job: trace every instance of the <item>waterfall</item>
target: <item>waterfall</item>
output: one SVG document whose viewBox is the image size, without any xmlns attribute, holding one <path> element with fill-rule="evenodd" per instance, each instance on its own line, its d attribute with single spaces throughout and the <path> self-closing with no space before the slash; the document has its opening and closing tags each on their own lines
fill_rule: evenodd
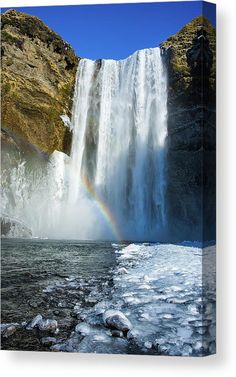
<svg viewBox="0 0 236 377">
<path fill-rule="evenodd" d="M 165 166 L 167 126 L 167 101 L 166 76 L 159 48 L 139 50 L 127 59 L 121 61 L 109 60 L 94 61 L 87 59 L 80 59 L 77 73 L 71 123 L 73 134 L 71 154 L 70 158 L 59 152 L 52 154 L 48 178 L 50 182 L 47 188 L 47 209 L 41 219 L 41 224 L 37 230 L 40 236 L 44 235 L 54 238 L 96 239 L 159 240 L 165 228 Z"/>
</svg>

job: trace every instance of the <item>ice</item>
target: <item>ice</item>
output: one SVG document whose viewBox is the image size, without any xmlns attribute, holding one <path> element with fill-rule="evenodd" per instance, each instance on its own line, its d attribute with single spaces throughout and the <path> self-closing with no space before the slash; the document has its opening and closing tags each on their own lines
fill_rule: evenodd
<svg viewBox="0 0 236 377">
<path fill-rule="evenodd" d="M 215 248 L 212 246 L 203 251 L 195 246 L 163 244 L 133 244 L 118 248 L 114 247 L 114 252 L 117 264 L 113 271 L 113 283 L 112 287 L 104 283 L 101 289 L 91 281 L 88 289 L 87 283 L 75 277 L 71 277 L 64 279 L 62 284 L 56 284 L 47 288 L 54 289 L 60 286 L 68 290 L 72 288 L 79 292 L 77 287 L 85 292 L 84 300 L 91 305 L 82 306 L 77 303 L 73 304 L 73 311 L 82 322 L 78 323 L 68 339 L 64 343 L 52 345 L 52 349 L 70 352 L 127 353 L 133 346 L 135 351 L 148 354 L 200 356 L 215 352 Z M 203 275 L 203 262 L 205 271 Z"/>
<path fill-rule="evenodd" d="M 133 334 L 134 330 L 128 332 L 127 338 L 131 339 L 135 338 L 138 344 L 143 344 L 147 352 L 153 347 L 154 342 L 162 345 L 158 347 L 159 353 L 173 355 L 201 355 L 209 352 L 209 344 L 208 339 L 214 340 L 214 330 L 213 326 L 215 314 L 215 292 L 214 288 L 215 270 L 215 247 L 212 246 L 203 251 L 195 245 L 153 244 L 149 245 L 133 243 L 121 249 L 117 255 L 118 266 L 114 272 L 114 292 L 111 305 L 116 309 L 116 303 L 123 297 L 123 304 L 119 306 L 119 310 L 129 309 L 127 316 L 135 329 L 135 337 Z M 203 277 L 202 264 L 209 267 L 210 276 Z M 206 302 L 202 305 L 202 290 L 207 294 L 203 297 Z M 126 269 L 127 273 L 119 273 Z M 207 301 L 211 296 L 211 302 Z"/>
<path fill-rule="evenodd" d="M 75 331 L 78 333 L 79 333 L 84 336 L 88 335 L 90 334 L 92 330 L 90 326 L 87 323 L 83 322 L 81 323 L 80 323 L 75 327 Z"/>
<path fill-rule="evenodd" d="M 144 345 L 147 349 L 151 349 L 153 345 L 152 342 L 148 341 L 147 340 L 144 344 Z"/>
<path fill-rule="evenodd" d="M 73 130 L 73 126 L 70 119 L 67 114 L 64 114 L 59 117 L 62 119 L 62 120 L 65 126 L 71 131 Z"/>
</svg>

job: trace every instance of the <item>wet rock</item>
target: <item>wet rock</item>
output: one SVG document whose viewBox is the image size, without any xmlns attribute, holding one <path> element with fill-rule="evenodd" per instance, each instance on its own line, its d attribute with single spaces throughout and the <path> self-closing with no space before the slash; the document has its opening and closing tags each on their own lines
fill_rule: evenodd
<svg viewBox="0 0 236 377">
<path fill-rule="evenodd" d="M 166 345 L 162 344 L 160 345 L 159 345 L 158 349 L 159 353 L 164 355 L 168 355 L 170 349 L 169 345 Z"/>
<path fill-rule="evenodd" d="M 128 319 L 122 312 L 117 310 L 109 309 L 103 313 L 103 321 L 106 327 L 110 327 L 108 328 L 119 330 L 125 332 L 123 333 L 127 333 L 132 327 L 131 323 Z"/>
<path fill-rule="evenodd" d="M 56 290 L 57 293 L 62 294 L 66 291 L 62 288 L 60 287 L 57 287 Z"/>
<path fill-rule="evenodd" d="M 28 322 L 25 328 L 27 329 L 25 330 L 31 330 L 42 320 L 42 316 L 43 315 L 39 314 L 35 316 L 32 320 Z"/>
<path fill-rule="evenodd" d="M 56 320 L 48 319 L 41 319 L 41 320 L 37 322 L 37 326 L 40 331 L 48 331 L 54 333 L 56 333 L 58 329 L 58 324 Z"/>
<path fill-rule="evenodd" d="M 45 337 L 41 338 L 41 341 L 42 345 L 47 346 L 51 346 L 55 344 L 56 344 L 57 340 L 55 337 Z"/>
<path fill-rule="evenodd" d="M 4 336 L 2 337 L 7 338 L 14 334 L 16 331 L 16 325 L 18 324 L 1 324 L 1 336 Z"/>
<path fill-rule="evenodd" d="M 122 338 L 123 336 L 123 332 L 118 330 L 111 330 L 111 333 L 113 337 L 115 337 Z"/>
</svg>

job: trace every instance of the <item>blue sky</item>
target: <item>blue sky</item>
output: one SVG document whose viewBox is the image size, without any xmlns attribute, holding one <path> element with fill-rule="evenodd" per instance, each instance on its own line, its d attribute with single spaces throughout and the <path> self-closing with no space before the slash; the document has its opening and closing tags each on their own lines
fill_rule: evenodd
<svg viewBox="0 0 236 377">
<path fill-rule="evenodd" d="M 175 33 L 187 23 L 197 16 L 202 14 L 202 1 L 188 1 L 186 2 L 146 3 L 126 4 L 87 5 L 69 6 L 27 7 L 23 7 L 13 8 L 20 11 L 37 16 L 61 36 L 66 41 L 71 44 L 78 56 L 94 59 L 104 58 L 119 59 L 125 58 L 137 50 L 145 48 L 158 46 L 160 42 L 166 39 L 171 35 Z M 214 9 L 214 5 L 208 3 L 204 8 L 205 14 L 210 21 L 215 25 Z M 10 8 L 2 8 L 2 13 L 6 10 Z"/>
</svg>

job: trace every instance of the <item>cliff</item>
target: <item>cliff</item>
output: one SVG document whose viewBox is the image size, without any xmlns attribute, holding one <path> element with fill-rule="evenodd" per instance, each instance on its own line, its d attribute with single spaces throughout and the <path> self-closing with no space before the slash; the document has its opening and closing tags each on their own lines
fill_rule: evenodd
<svg viewBox="0 0 236 377">
<path fill-rule="evenodd" d="M 41 21 L 36 17 L 13 10 L 9 10 L 2 15 L 1 33 L 2 43 L 1 51 L 2 61 L 2 127 L 6 134 L 28 143 L 43 152 L 49 154 L 56 150 L 63 151 L 69 154 L 71 139 L 71 135 L 69 130 L 64 124 L 60 116 L 64 114 L 70 115 L 72 104 L 72 98 L 78 59 L 69 44 L 65 43 L 60 36 L 51 30 Z M 3 143 L 8 139 L 4 135 Z"/>
<path fill-rule="evenodd" d="M 167 176 L 167 213 L 169 228 L 169 232 L 175 241 L 181 238 L 204 240 L 215 239 L 215 158 L 216 132 L 215 128 L 216 120 L 215 92 L 216 74 L 215 70 L 216 60 L 215 52 L 216 46 L 216 38 L 215 29 L 206 18 L 201 16 L 196 18 L 177 33 L 161 44 L 162 54 L 166 65 L 168 77 L 168 133 Z"/>
</svg>

